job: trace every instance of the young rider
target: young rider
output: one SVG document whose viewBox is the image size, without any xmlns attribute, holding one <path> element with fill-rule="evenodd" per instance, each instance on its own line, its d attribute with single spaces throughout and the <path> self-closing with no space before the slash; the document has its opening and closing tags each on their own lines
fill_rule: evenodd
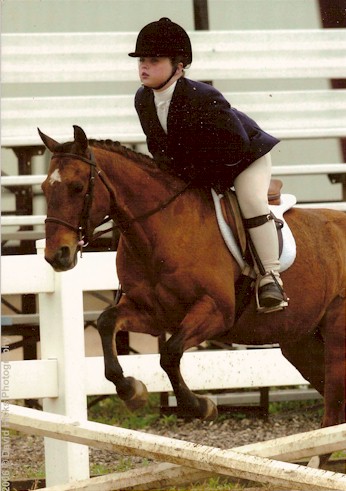
<svg viewBox="0 0 346 491">
<path fill-rule="evenodd" d="M 268 207 L 267 193 L 271 176 L 271 163 L 270 150 L 278 143 L 277 139 L 265 132 L 247 115 L 231 107 L 222 94 L 209 84 L 193 81 L 184 77 L 184 69 L 192 63 L 192 50 L 189 37 L 183 28 L 166 17 L 145 26 L 139 33 L 134 51 L 128 55 L 139 58 L 139 75 L 142 85 L 135 95 L 135 105 L 147 142 L 149 150 L 160 167 L 188 181 L 192 180 L 195 186 L 223 189 L 234 187 L 243 216 L 251 238 L 265 272 L 259 279 L 259 305 L 266 311 L 274 310 L 287 305 L 279 272 L 279 249 L 276 228 Z"/>
</svg>

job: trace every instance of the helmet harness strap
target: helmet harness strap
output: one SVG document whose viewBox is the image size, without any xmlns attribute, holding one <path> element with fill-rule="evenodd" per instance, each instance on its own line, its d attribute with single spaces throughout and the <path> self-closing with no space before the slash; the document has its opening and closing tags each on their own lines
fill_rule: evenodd
<svg viewBox="0 0 346 491">
<path fill-rule="evenodd" d="M 168 79 L 163 82 L 163 83 L 156 87 L 153 87 L 153 90 L 159 90 L 163 88 L 174 76 L 176 73 L 178 66 L 176 65 L 174 66 L 173 67 L 172 72 Z"/>
</svg>

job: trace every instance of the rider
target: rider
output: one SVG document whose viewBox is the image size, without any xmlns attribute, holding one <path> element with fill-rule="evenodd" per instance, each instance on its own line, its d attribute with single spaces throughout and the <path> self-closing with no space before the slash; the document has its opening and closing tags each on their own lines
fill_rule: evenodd
<svg viewBox="0 0 346 491">
<path fill-rule="evenodd" d="M 258 270 L 258 295 L 260 310 L 267 311 L 276 310 L 287 305 L 279 272 L 279 249 L 276 228 L 268 206 L 267 196 L 271 175 L 271 161 L 270 150 L 278 143 L 277 139 L 265 132 L 245 114 L 231 107 L 219 91 L 210 85 L 185 78 L 184 69 L 192 63 L 192 50 L 189 37 L 183 28 L 166 17 L 145 26 L 138 34 L 135 51 L 128 55 L 139 58 L 139 76 L 142 83 L 135 96 L 135 105 L 147 142 L 149 150 L 160 167 L 199 187 L 215 187 L 222 189 L 234 187 L 246 226 L 263 267 Z"/>
</svg>

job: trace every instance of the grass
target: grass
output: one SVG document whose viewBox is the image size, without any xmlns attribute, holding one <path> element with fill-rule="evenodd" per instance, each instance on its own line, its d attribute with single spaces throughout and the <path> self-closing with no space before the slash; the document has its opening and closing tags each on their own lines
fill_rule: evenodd
<svg viewBox="0 0 346 491">
<path fill-rule="evenodd" d="M 166 488 L 166 491 L 212 491 L 216 490 L 221 491 L 239 491 L 244 489 L 244 487 L 236 483 L 232 483 L 228 481 L 221 477 L 213 477 L 203 483 L 198 483 L 192 484 L 187 487 L 178 487 Z"/>
<path fill-rule="evenodd" d="M 88 417 L 90 420 L 98 422 L 126 428 L 130 429 L 139 430 L 150 427 L 156 424 L 160 421 L 160 425 L 170 426 L 171 427 L 175 425 L 177 421 L 176 415 L 162 416 L 160 414 L 160 398 L 159 394 L 150 394 L 146 406 L 132 413 L 116 395 L 103 399 L 90 407 Z M 92 399 L 89 399 L 89 405 L 90 403 Z"/>
<path fill-rule="evenodd" d="M 269 403 L 269 415 L 272 415 L 280 413 L 288 413 L 292 411 L 306 410 L 310 410 L 315 401 L 317 404 L 314 409 L 321 418 L 322 420 L 323 412 L 323 404 L 318 400 L 313 401 L 311 400 L 302 400 L 300 401 L 295 401 L 273 402 Z"/>
<path fill-rule="evenodd" d="M 23 473 L 24 475 L 25 473 L 25 478 L 30 479 L 38 479 L 36 480 L 44 479 L 45 477 L 45 469 L 44 464 L 38 469 L 33 469 L 29 466 L 25 466 L 25 469 L 22 469 Z"/>
<path fill-rule="evenodd" d="M 177 422 L 177 417 L 173 414 L 168 416 L 160 414 L 160 394 L 149 394 L 147 405 L 135 412 L 131 412 L 121 400 L 116 395 L 108 397 L 98 402 L 90 407 L 88 415 L 89 419 L 98 422 L 131 429 L 140 430 L 154 426 L 159 422 L 161 426 L 174 427 Z M 307 400 L 301 401 L 271 402 L 269 405 L 269 415 L 275 415 L 280 413 L 284 413 L 288 414 L 297 410 L 310 411 L 315 401 Z M 236 419 L 241 419 L 249 417 L 246 413 L 236 412 L 238 413 L 228 413 L 219 414 L 218 419 L 219 422 L 223 420 L 231 418 Z M 323 405 L 318 403 L 314 407 L 314 411 L 317 411 L 322 420 L 323 410 Z M 88 398 L 89 405 L 93 398 Z"/>
<path fill-rule="evenodd" d="M 124 472 L 132 469 L 133 468 L 133 464 L 130 458 L 126 457 L 124 457 L 120 459 L 120 461 L 113 467 L 108 466 L 110 465 L 98 464 L 92 464 L 90 468 L 90 472 L 93 476 L 110 474 L 108 473 L 113 472 Z"/>
</svg>

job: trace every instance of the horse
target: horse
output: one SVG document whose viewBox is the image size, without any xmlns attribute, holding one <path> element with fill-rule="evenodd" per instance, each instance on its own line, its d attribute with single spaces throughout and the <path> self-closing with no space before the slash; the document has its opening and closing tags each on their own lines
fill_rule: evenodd
<svg viewBox="0 0 346 491">
<path fill-rule="evenodd" d="M 45 258 L 57 272 L 67 271 L 76 265 L 79 250 L 85 242 L 92 239 L 95 228 L 111 217 L 121 233 L 116 256 L 116 266 L 123 293 L 119 302 L 101 313 L 97 325 L 103 347 L 106 378 L 114 383 L 118 395 L 131 409 L 143 404 L 146 398 L 146 388 L 142 382 L 124 374 L 118 360 L 115 339 L 119 331 L 141 332 L 156 336 L 168 333 L 171 337 L 160 345 L 160 365 L 167 374 L 175 394 L 180 415 L 213 420 L 217 415 L 217 408 L 206 396 L 195 394 L 189 389 L 180 372 L 180 362 L 183 352 L 208 340 L 219 339 L 232 343 L 257 345 L 279 344 L 283 354 L 324 398 L 323 427 L 345 422 L 345 354 L 346 214 L 330 209 L 303 209 L 294 207 L 284 215 L 296 241 L 297 254 L 293 265 L 281 275 L 290 301 L 286 309 L 268 314 L 257 314 L 254 298 L 250 300 L 239 317 L 235 316 L 236 286 L 242 272 L 225 245 L 219 230 L 209 189 L 199 189 L 160 169 L 150 157 L 126 148 L 117 142 L 89 140 L 82 128 L 74 125 L 74 141 L 61 144 L 39 130 L 42 141 L 52 154 L 48 175 L 42 186 L 47 203 Z"/>
</svg>

